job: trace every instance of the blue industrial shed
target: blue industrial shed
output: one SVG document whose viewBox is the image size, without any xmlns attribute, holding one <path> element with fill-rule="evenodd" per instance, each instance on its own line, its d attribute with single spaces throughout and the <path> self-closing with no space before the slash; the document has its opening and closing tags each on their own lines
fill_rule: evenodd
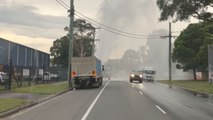
<svg viewBox="0 0 213 120">
<path fill-rule="evenodd" d="M 0 65 L 5 66 L 7 66 L 9 63 L 10 59 L 12 59 L 12 63 L 14 68 L 20 69 L 29 69 L 31 70 L 31 74 L 35 73 L 35 70 L 42 69 L 48 69 L 50 61 L 50 55 L 47 53 L 37 50 L 31 48 L 17 43 L 12 42 L 8 40 L 1 38 L 0 39 Z"/>
<path fill-rule="evenodd" d="M 41 68 L 45 67 L 49 67 L 50 59 L 50 55 L 47 53 L 37 50 L 31 48 L 23 45 L 6 40 L 2 38 L 0 38 L 0 64 L 4 65 L 8 64 L 11 58 L 14 66 L 31 67 L 37 67 Z"/>
</svg>

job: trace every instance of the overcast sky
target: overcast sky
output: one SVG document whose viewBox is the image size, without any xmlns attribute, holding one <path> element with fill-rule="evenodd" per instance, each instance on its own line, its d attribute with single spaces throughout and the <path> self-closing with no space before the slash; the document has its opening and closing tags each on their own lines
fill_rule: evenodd
<svg viewBox="0 0 213 120">
<path fill-rule="evenodd" d="M 62 7 L 54 0 L 0 0 L 0 37 L 34 48 L 47 52 L 49 52 L 49 49 L 55 39 L 59 38 L 67 34 L 64 30 L 64 27 L 69 25 L 69 20 L 67 10 Z M 155 4 L 156 0 L 75 0 L 75 10 L 95 20 L 105 24 L 109 26 L 129 32 L 133 33 L 144 34 L 148 34 L 157 29 L 168 29 L 168 21 L 164 22 L 158 22 L 159 14 L 158 8 Z M 104 59 L 114 58 L 122 56 L 123 52 L 127 49 L 132 48 L 136 49 L 140 46 L 146 44 L 146 40 L 136 41 L 107 32 L 103 30 L 98 30 L 97 38 L 102 40 L 98 43 L 97 50 L 97 55 Z M 186 27 L 188 23 L 175 23 L 173 26 L 173 31 L 180 31 Z M 63 0 L 63 1 L 69 5 L 69 0 Z"/>
<path fill-rule="evenodd" d="M 64 30 L 64 27 L 69 25 L 69 20 L 67 10 L 62 7 L 54 0 L 0 0 L 0 37 L 18 43 L 47 52 L 49 52 L 49 49 L 55 39 L 59 38 L 67 34 Z M 90 0 L 89 4 L 86 0 L 75 0 L 75 8 L 80 12 L 96 20 L 96 14 L 98 10 L 102 0 Z M 62 0 L 65 2 L 69 5 L 69 0 Z"/>
</svg>

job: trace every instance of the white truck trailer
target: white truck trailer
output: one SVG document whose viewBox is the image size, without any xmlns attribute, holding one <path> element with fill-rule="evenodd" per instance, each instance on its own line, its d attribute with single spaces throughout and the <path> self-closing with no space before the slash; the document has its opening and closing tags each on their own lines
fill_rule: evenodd
<svg viewBox="0 0 213 120">
<path fill-rule="evenodd" d="M 72 67 L 72 72 L 71 74 L 74 81 L 74 83 L 76 88 L 85 87 L 100 87 L 102 84 L 103 79 L 102 74 L 102 67 L 101 60 L 100 60 L 93 56 L 94 57 L 76 57 L 72 58 L 72 63 L 71 61 Z"/>
</svg>

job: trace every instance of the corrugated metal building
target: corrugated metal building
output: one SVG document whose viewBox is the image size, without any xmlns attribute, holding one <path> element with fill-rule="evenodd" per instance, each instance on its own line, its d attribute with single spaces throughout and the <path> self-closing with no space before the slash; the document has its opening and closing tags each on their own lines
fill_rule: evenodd
<svg viewBox="0 0 213 120">
<path fill-rule="evenodd" d="M 4 66 L 9 64 L 10 59 L 12 59 L 13 67 L 17 69 L 30 69 L 31 76 L 36 70 L 41 69 L 46 69 L 49 67 L 50 59 L 50 55 L 47 53 L 37 50 L 31 48 L 17 43 L 12 42 L 2 38 L 0 38 L 0 64 Z"/>
</svg>

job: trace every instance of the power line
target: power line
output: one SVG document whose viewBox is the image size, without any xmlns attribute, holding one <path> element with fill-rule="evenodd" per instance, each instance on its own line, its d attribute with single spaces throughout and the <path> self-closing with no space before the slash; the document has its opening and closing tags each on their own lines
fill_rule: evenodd
<svg viewBox="0 0 213 120">
<path fill-rule="evenodd" d="M 56 0 L 56 2 L 58 2 L 61 6 L 67 10 L 69 10 L 69 6 L 62 1 L 60 0 Z"/>
<path fill-rule="evenodd" d="M 89 22 L 96 26 L 101 28 L 105 30 L 114 34 L 126 37 L 136 39 L 159 39 L 160 37 L 155 36 L 154 38 L 150 37 L 148 35 L 146 36 L 148 37 L 144 38 L 137 36 L 133 36 L 127 35 L 117 31 L 115 31 L 111 29 L 101 26 L 95 22 L 83 17 L 78 15 L 79 14 L 76 14 L 74 15 Z"/>
<path fill-rule="evenodd" d="M 133 36 L 150 36 L 148 35 L 144 35 L 131 33 L 119 30 L 120 29 L 116 29 L 112 27 L 106 25 L 96 21 L 80 13 L 76 11 L 74 12 L 78 14 L 79 14 L 79 15 L 84 17 L 85 18 L 89 19 L 89 20 L 94 22 L 109 29 L 119 32 Z M 151 35 L 154 36 L 162 36 L 160 35 Z"/>
<path fill-rule="evenodd" d="M 66 4 L 63 0 L 58 0 L 68 8 L 70 8 L 70 6 Z"/>
<path fill-rule="evenodd" d="M 136 39 L 157 39 L 162 35 L 145 35 L 135 34 L 119 30 L 103 24 L 92 19 L 84 15 L 79 12 L 76 11 L 74 12 L 78 14 L 75 14 L 75 15 L 82 19 L 84 19 L 89 22 L 92 23 L 97 26 L 109 32 L 122 36 L 131 38 Z M 60 0 L 56 0 L 61 6 L 68 10 L 69 10 L 69 5 L 67 5 L 64 1 Z M 152 38 L 149 36 L 152 36 L 156 38 Z M 147 36 L 146 37 L 148 38 L 141 38 L 143 37 Z"/>
</svg>

